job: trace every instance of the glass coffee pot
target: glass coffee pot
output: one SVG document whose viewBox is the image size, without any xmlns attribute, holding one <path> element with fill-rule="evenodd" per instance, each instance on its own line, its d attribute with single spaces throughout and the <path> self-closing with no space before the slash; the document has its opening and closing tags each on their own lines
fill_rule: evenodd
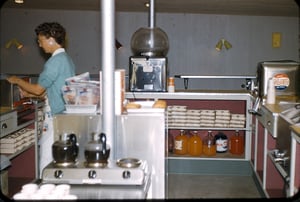
<svg viewBox="0 0 300 202">
<path fill-rule="evenodd" d="M 86 163 L 88 167 L 104 167 L 107 165 L 110 152 L 110 148 L 108 144 L 106 144 L 106 135 L 103 133 L 99 134 L 94 134 L 93 136 L 93 140 L 87 143 L 87 144 L 85 147 L 84 156 L 85 154 Z"/>
<path fill-rule="evenodd" d="M 64 133 L 59 136 L 59 140 L 53 143 L 52 148 L 52 154 L 54 161 L 55 164 L 59 165 L 59 164 L 63 165 L 67 165 L 74 164 L 76 163 L 79 149 L 76 136 L 75 134 L 70 134 Z"/>
</svg>

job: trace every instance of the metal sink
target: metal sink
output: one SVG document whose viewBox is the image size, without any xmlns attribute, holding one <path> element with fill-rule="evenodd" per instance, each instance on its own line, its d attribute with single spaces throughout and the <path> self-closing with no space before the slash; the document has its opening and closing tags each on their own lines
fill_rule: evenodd
<svg viewBox="0 0 300 202">
<path fill-rule="evenodd" d="M 294 125 L 295 124 L 300 123 L 300 104 L 295 104 L 295 105 L 286 110 L 282 112 L 281 112 L 280 116 L 287 121 L 290 125 Z"/>
<path fill-rule="evenodd" d="M 291 138 L 291 131 L 290 126 L 296 124 L 300 124 L 300 103 L 296 103 L 288 106 L 290 107 L 286 109 L 279 114 L 278 123 L 278 131 L 277 129 L 278 135 L 276 141 L 276 148 L 280 150 L 282 152 L 286 152 L 286 156 L 288 157 L 290 156 Z"/>
</svg>

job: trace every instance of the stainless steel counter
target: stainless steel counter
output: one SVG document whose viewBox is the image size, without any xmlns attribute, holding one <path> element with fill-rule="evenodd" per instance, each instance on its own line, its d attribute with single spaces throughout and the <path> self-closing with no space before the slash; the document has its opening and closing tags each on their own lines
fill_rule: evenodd
<svg viewBox="0 0 300 202">
<path fill-rule="evenodd" d="M 293 133 L 294 131 L 294 135 L 298 137 L 300 140 L 300 124 L 297 124 L 293 125 L 290 127 L 292 131 Z"/>
<path fill-rule="evenodd" d="M 144 185 L 139 186 L 131 185 L 93 185 L 89 184 L 89 185 L 85 184 L 81 185 L 71 185 L 71 187 L 70 194 L 75 195 L 80 199 L 85 199 L 83 200 L 92 199 L 146 199 L 150 184 L 150 178 L 148 179 Z"/>
</svg>

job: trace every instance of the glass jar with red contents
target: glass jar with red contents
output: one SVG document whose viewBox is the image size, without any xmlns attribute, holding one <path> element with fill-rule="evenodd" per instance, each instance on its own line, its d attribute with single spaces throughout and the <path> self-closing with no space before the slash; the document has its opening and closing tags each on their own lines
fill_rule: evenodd
<svg viewBox="0 0 300 202">
<path fill-rule="evenodd" d="M 240 155 L 244 153 L 244 140 L 243 136 L 241 136 L 238 130 L 236 130 L 235 135 L 230 138 L 229 145 L 229 149 L 230 153 Z"/>
</svg>

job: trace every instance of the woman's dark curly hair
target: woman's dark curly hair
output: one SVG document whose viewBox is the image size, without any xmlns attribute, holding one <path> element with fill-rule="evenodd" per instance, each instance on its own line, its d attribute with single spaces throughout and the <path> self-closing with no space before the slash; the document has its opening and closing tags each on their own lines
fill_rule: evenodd
<svg viewBox="0 0 300 202">
<path fill-rule="evenodd" d="M 62 46 L 64 46 L 65 42 L 66 33 L 65 28 L 60 25 L 59 23 L 55 22 L 46 22 L 39 25 L 35 28 L 35 32 L 37 36 L 40 35 L 42 35 L 46 37 L 46 38 L 50 38 L 50 37 L 54 38 L 56 42 Z"/>
</svg>

